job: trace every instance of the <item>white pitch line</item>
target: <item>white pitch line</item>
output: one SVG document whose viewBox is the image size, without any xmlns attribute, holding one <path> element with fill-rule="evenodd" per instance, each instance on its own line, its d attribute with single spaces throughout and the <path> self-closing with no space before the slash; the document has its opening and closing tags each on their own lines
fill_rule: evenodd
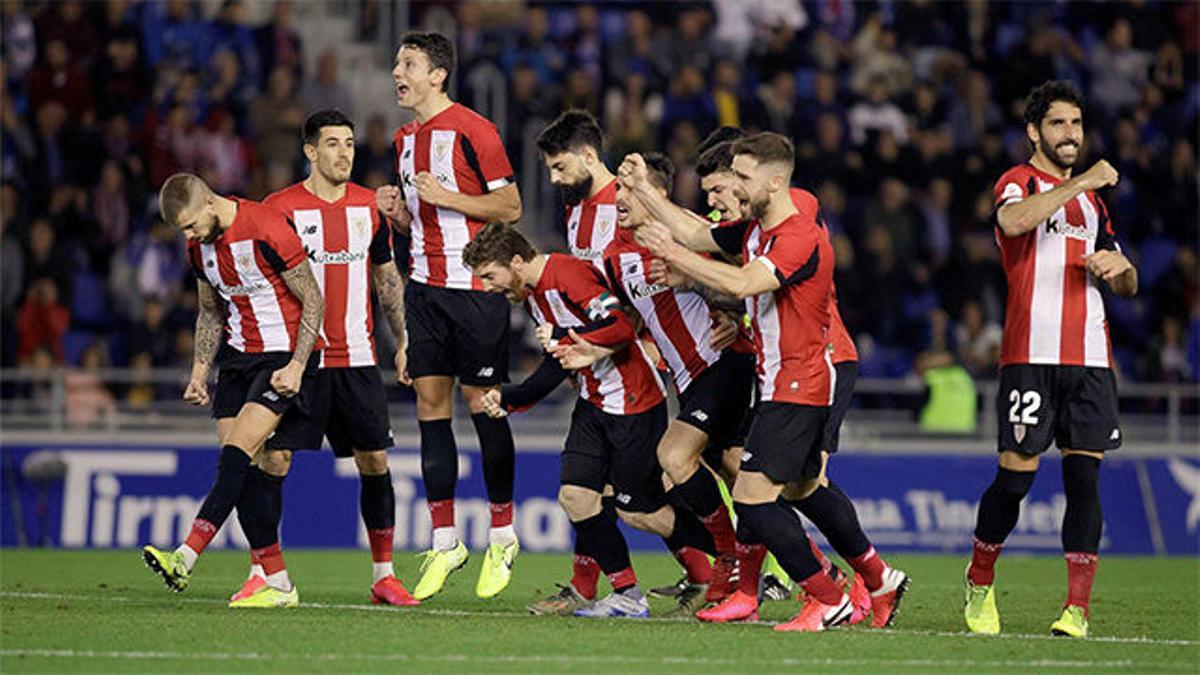
<svg viewBox="0 0 1200 675">
<path fill-rule="evenodd" d="M 485 610 L 475 611 L 428 607 L 412 607 L 408 608 L 332 603 L 302 602 L 299 609 L 371 612 L 461 617 L 547 619 L 525 612 L 493 611 Z M 921 629 L 891 628 L 880 631 L 870 630 L 859 631 L 851 628 L 858 635 L 907 635 L 978 640 L 1000 639 L 1019 640 L 1044 640 L 1067 643 L 1063 638 L 1049 635 L 1010 633 L 989 636 L 949 631 L 940 631 Z M 5 591 L 0 593 L 0 598 L 15 598 L 57 600 L 66 600 L 157 603 L 155 599 L 120 596 L 34 592 L 15 592 Z M 1117 644 L 1138 644 L 1164 646 L 1200 646 L 1200 640 L 1174 639 L 1163 639 L 1144 637 L 1095 636 L 1086 638 L 1082 641 Z M 178 602 L 209 605 L 226 605 L 226 601 L 209 598 L 183 598 L 176 598 Z M 638 621 L 662 623 L 696 623 L 687 618 L 652 617 Z M 775 625 L 773 621 L 764 621 L 757 624 L 766 626 Z"/>
<path fill-rule="evenodd" d="M 431 662 L 513 664 L 631 664 L 673 666 L 742 666 L 757 664 L 794 667 L 805 666 L 860 666 L 964 668 L 1128 668 L 1136 664 L 1131 660 L 1058 660 L 1054 659 L 1016 660 L 936 659 L 881 659 L 803 658 L 786 657 L 774 659 L 747 657 L 743 658 L 604 655 L 538 655 L 422 654 L 309 653 L 263 653 L 138 651 L 108 651 L 61 649 L 0 649 L 0 657 L 90 658 L 149 660 L 284 661 L 290 660 L 334 662 L 341 661 L 386 662 Z M 1161 664 L 1172 669 L 1172 664 Z"/>
</svg>

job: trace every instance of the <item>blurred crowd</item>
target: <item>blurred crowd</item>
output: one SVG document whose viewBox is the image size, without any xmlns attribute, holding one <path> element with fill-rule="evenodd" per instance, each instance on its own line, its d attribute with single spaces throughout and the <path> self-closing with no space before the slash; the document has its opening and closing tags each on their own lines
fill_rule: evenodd
<svg viewBox="0 0 1200 675">
<path fill-rule="evenodd" d="M 783 132 L 797 142 L 796 183 L 818 194 L 834 234 L 841 313 L 860 347 L 862 376 L 905 377 L 929 355 L 948 354 L 978 378 L 995 376 L 1006 289 L 993 232 L 991 185 L 1006 168 L 1029 157 L 1020 101 L 1031 87 L 1051 77 L 1073 80 L 1088 97 L 1086 166 L 1103 156 L 1122 173 L 1120 185 L 1106 195 L 1119 239 L 1142 275 L 1137 299 L 1107 302 L 1116 361 L 1124 379 L 1156 382 L 1195 381 L 1200 375 L 1200 298 L 1197 291 L 1197 147 L 1200 5 L 1190 2 L 1039 3 L 807 0 L 714 0 L 652 3 L 413 2 L 411 23 L 453 15 L 460 63 L 454 78 L 459 101 L 488 112 L 496 105 L 493 91 L 472 84 L 499 71 L 504 80 L 502 131 L 520 180 L 536 129 L 569 106 L 593 111 L 607 131 L 609 163 L 614 167 L 627 152 L 663 149 L 678 165 L 675 200 L 705 211 L 694 168 L 697 143 L 720 124 Z M 318 107 L 357 108 L 348 88 L 339 81 L 337 50 L 325 50 L 309 73 L 290 2 L 275 2 L 266 21 L 252 26 L 245 2 L 30 2 L 3 0 L 2 171 L 0 293 L 3 297 L 3 365 L 154 368 L 190 364 L 195 301 L 180 238 L 156 218 L 155 191 L 167 175 L 182 170 L 199 172 L 219 191 L 258 198 L 304 176 L 298 131 L 306 113 Z M 355 179 L 372 186 L 392 180 L 391 128 L 378 116 L 360 122 Z M 375 35 L 378 1 L 345 2 L 360 19 L 359 35 Z M 526 223 L 543 236 L 560 224 Z M 152 401 L 153 389 L 134 394 Z"/>
</svg>

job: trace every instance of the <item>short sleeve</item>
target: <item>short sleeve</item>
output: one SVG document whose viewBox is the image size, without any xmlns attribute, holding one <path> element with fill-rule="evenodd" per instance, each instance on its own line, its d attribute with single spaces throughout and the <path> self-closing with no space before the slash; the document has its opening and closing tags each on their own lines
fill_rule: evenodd
<svg viewBox="0 0 1200 675">
<path fill-rule="evenodd" d="M 376 211 L 372 211 L 372 220 L 375 231 L 369 247 L 370 261 L 376 265 L 385 264 L 392 261 L 391 231 L 389 227 L 383 224 L 381 219 Z"/>
<path fill-rule="evenodd" d="M 748 224 L 745 220 L 731 223 L 723 223 L 713 226 L 710 231 L 713 240 L 721 250 L 730 255 L 741 255 L 746 231 Z"/>
<path fill-rule="evenodd" d="M 996 183 L 993 188 L 994 194 L 994 208 L 998 209 L 1006 205 L 1020 202 L 1034 191 L 1033 183 L 1035 179 L 1018 168 L 1006 172 Z"/>
<path fill-rule="evenodd" d="M 278 212 L 274 212 L 267 216 L 268 221 L 263 224 L 259 248 L 277 272 L 282 272 L 293 268 L 306 260 L 306 253 L 301 240 L 297 233 L 291 219 Z"/>
<path fill-rule="evenodd" d="M 819 267 L 819 243 L 816 227 L 788 226 L 773 235 L 765 253 L 754 259 L 768 267 L 782 286 L 794 285 L 804 281 L 813 276 Z"/>
<path fill-rule="evenodd" d="M 464 157 L 478 177 L 485 193 L 489 193 L 514 182 L 514 173 L 502 140 L 495 126 L 488 123 L 482 123 L 469 135 L 463 135 L 461 144 Z"/>
</svg>

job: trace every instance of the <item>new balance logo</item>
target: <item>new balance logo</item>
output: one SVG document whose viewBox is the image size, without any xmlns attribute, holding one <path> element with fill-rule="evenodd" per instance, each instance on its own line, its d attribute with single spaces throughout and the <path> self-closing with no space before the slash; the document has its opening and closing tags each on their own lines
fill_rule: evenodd
<svg viewBox="0 0 1200 675">
<path fill-rule="evenodd" d="M 318 229 L 316 225 L 308 225 L 304 230 L 303 234 L 307 235 L 311 235 L 316 234 L 317 230 Z"/>
<path fill-rule="evenodd" d="M 741 462 L 746 462 L 750 461 L 752 457 L 752 453 L 748 451 L 744 451 L 741 457 Z"/>
<path fill-rule="evenodd" d="M 696 410 L 691 413 L 691 416 L 695 418 L 701 422 L 705 422 L 708 420 L 709 416 L 705 411 L 701 410 Z"/>
<path fill-rule="evenodd" d="M 1111 433 L 1109 440 L 1115 441 L 1120 439 L 1120 432 L 1118 428 L 1114 428 Z"/>
<path fill-rule="evenodd" d="M 278 401 L 280 397 L 276 392 L 272 391 L 266 391 L 262 393 L 262 397 L 268 400 L 273 401 Z"/>
<path fill-rule="evenodd" d="M 476 376 L 478 377 L 485 378 L 492 377 L 495 371 L 493 367 L 483 367 L 477 372 Z"/>
<path fill-rule="evenodd" d="M 619 503 L 624 504 L 629 504 L 632 499 L 631 495 L 624 493 L 618 493 L 615 498 Z"/>
</svg>

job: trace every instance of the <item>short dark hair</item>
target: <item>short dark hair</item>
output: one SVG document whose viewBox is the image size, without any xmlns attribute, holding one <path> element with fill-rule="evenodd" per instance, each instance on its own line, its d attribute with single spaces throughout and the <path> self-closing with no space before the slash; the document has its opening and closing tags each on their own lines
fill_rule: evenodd
<svg viewBox="0 0 1200 675">
<path fill-rule="evenodd" d="M 786 137 L 780 134 L 772 132 L 762 132 L 734 141 L 731 149 L 732 155 L 748 154 L 762 163 L 780 162 L 791 166 L 794 162 L 795 154 L 792 142 Z"/>
<path fill-rule="evenodd" d="M 507 266 L 515 255 L 527 261 L 532 260 L 537 254 L 536 249 L 518 230 L 504 223 L 494 222 L 485 226 L 463 249 L 463 262 L 468 268 L 475 269 L 489 263 Z"/>
<path fill-rule="evenodd" d="M 671 159 L 666 155 L 660 152 L 646 152 L 643 156 L 647 169 L 650 182 L 666 191 L 669 197 L 674 183 L 675 167 Z"/>
<path fill-rule="evenodd" d="M 737 140 L 746 137 L 747 133 L 739 127 L 725 125 L 716 129 L 707 136 L 699 145 L 696 151 L 698 156 L 704 154 L 709 150 L 717 145 Z"/>
<path fill-rule="evenodd" d="M 701 152 L 697 161 L 696 170 L 699 177 L 703 178 L 714 173 L 729 170 L 732 163 L 733 153 L 733 141 L 725 141 L 714 145 Z"/>
<path fill-rule="evenodd" d="M 556 155 L 585 146 L 592 147 L 598 155 L 602 152 L 603 135 L 595 117 L 585 110 L 572 109 L 563 112 L 539 134 L 536 143 L 539 150 L 545 155 Z"/>
<path fill-rule="evenodd" d="M 1034 88 L 1028 95 L 1025 100 L 1024 118 L 1027 123 L 1039 126 L 1047 113 L 1052 103 L 1058 101 L 1069 103 L 1082 111 L 1084 106 L 1082 94 L 1071 82 L 1064 80 L 1050 80 Z"/>
<path fill-rule="evenodd" d="M 446 90 L 451 76 L 454 70 L 456 59 L 454 47 L 448 38 L 437 32 L 428 32 L 410 31 L 401 38 L 401 47 L 408 46 L 419 50 L 426 54 L 432 69 L 440 68 L 446 71 L 446 79 L 442 85 L 442 91 Z"/>
<path fill-rule="evenodd" d="M 320 138 L 321 129 L 330 126 L 347 126 L 353 132 L 355 123 L 338 109 L 323 109 L 310 114 L 304 122 L 302 134 L 302 142 L 306 145 L 316 145 Z"/>
<path fill-rule="evenodd" d="M 180 214 L 196 205 L 200 199 L 212 194 L 211 188 L 198 176 L 186 173 L 176 173 L 166 179 L 159 193 L 160 211 L 164 222 L 171 227 L 178 227 Z"/>
</svg>

